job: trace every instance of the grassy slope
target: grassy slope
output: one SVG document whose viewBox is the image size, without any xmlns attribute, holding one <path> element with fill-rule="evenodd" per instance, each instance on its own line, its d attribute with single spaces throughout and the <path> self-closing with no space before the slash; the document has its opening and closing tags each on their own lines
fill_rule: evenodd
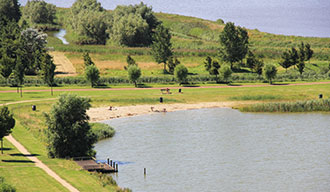
<svg viewBox="0 0 330 192">
<path fill-rule="evenodd" d="M 171 14 L 161 13 L 156 13 L 156 17 L 167 27 L 170 28 L 173 35 L 172 42 L 175 53 L 181 62 L 188 67 L 190 72 L 200 75 L 208 75 L 203 66 L 203 62 L 207 55 L 216 56 L 216 51 L 218 47 L 218 37 L 225 24 L 220 24 L 216 22 L 197 18 Z M 101 70 L 101 75 L 112 76 L 127 76 L 127 72 L 123 68 L 126 63 L 126 56 L 131 54 L 143 70 L 143 76 L 158 76 L 162 75 L 162 65 L 157 65 L 150 54 L 150 48 L 136 48 L 118 47 L 107 45 L 92 45 L 80 46 L 72 44 L 70 45 L 64 45 L 57 39 L 49 35 L 49 46 L 56 50 L 69 52 L 66 54 L 77 69 L 78 73 L 83 74 L 83 67 L 82 52 L 87 51 L 92 52 L 91 56 L 97 65 Z M 303 41 L 310 44 L 315 53 L 312 64 L 306 63 L 306 71 L 311 70 L 318 72 L 320 66 L 327 66 L 330 59 L 330 38 L 322 38 L 302 37 L 277 35 L 261 32 L 257 30 L 248 30 L 250 38 L 250 48 L 256 52 L 258 56 L 264 59 L 265 63 L 272 63 L 277 65 L 281 54 L 285 50 L 293 46 L 296 47 Z M 58 22 L 65 23 L 65 16 L 69 9 L 58 8 Z M 280 71 L 285 71 L 280 68 Z"/>
</svg>

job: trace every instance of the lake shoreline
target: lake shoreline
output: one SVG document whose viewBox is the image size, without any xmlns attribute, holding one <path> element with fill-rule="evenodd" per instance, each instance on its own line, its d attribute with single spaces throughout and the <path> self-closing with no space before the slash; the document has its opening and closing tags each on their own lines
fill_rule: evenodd
<svg viewBox="0 0 330 192">
<path fill-rule="evenodd" d="M 247 105 L 257 103 L 259 103 L 255 101 L 224 101 L 220 102 L 211 102 L 189 103 L 159 104 L 131 105 L 133 106 L 121 106 L 117 107 L 115 106 L 111 106 L 112 109 L 110 111 L 110 106 L 106 106 L 88 109 L 87 113 L 90 118 L 90 122 L 97 122 L 114 119 L 133 116 L 144 115 L 171 112 L 177 111 L 197 109 L 208 108 L 231 108 L 243 105 Z"/>
</svg>

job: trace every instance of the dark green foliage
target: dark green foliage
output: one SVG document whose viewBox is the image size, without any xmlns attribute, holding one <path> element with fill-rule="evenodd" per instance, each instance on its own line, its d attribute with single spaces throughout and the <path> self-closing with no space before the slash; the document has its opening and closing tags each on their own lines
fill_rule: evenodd
<svg viewBox="0 0 330 192">
<path fill-rule="evenodd" d="M 15 59 L 14 59 L 10 57 L 8 57 L 7 53 L 2 53 L 2 58 L 0 60 L 0 72 L 3 77 L 8 78 L 12 72 L 14 67 L 15 67 Z"/>
<path fill-rule="evenodd" d="M 107 124 L 101 123 L 93 123 L 91 124 L 93 135 L 94 133 L 97 137 L 97 140 L 100 141 L 100 140 L 113 137 L 115 133 L 115 130 Z"/>
<path fill-rule="evenodd" d="M 247 54 L 249 42 L 248 39 L 249 39 L 248 34 L 246 30 L 238 26 L 237 28 L 234 24 L 235 23 L 227 22 L 225 26 L 223 31 L 221 32 L 220 37 L 220 44 L 219 55 L 223 61 L 228 62 L 231 64 L 231 70 L 233 67 L 233 63 L 241 61 L 244 59 L 246 54 Z"/>
<path fill-rule="evenodd" d="M 217 79 L 217 75 L 219 75 L 219 68 L 221 67 L 219 63 L 217 61 L 213 60 L 212 59 L 212 58 L 208 56 L 205 61 L 204 64 L 206 71 L 208 71 L 210 75 L 215 75 Z"/>
<path fill-rule="evenodd" d="M 54 24 L 54 21 L 56 17 L 56 6 L 52 4 L 49 4 L 42 0 L 29 0 L 26 4 L 23 10 L 23 14 L 26 19 L 33 25 L 34 24 Z"/>
<path fill-rule="evenodd" d="M 314 52 L 311 48 L 310 44 L 307 43 L 305 46 L 305 61 L 309 61 L 312 57 L 314 53 Z"/>
<path fill-rule="evenodd" d="M 85 52 L 83 55 L 83 56 L 85 67 L 87 67 L 91 65 L 95 65 L 91 58 L 92 57 L 90 57 L 88 52 Z"/>
<path fill-rule="evenodd" d="M 152 42 L 152 36 L 156 27 L 159 23 L 153 13 L 152 8 L 148 6 L 141 2 L 141 3 L 136 5 L 122 6 L 117 6 L 113 13 L 113 17 L 112 26 L 110 32 L 110 38 L 115 42 L 121 45 L 132 46 L 149 46 Z"/>
<path fill-rule="evenodd" d="M 141 74 L 141 69 L 136 65 L 132 65 L 128 67 L 128 76 L 129 80 L 133 82 L 135 86 L 136 88 L 137 86 L 137 80 L 140 78 Z"/>
<path fill-rule="evenodd" d="M 271 64 L 267 64 L 264 68 L 263 70 L 264 74 L 264 76 L 268 81 L 269 79 L 269 83 L 272 84 L 272 80 L 276 77 L 277 71 L 277 70 L 275 66 Z"/>
<path fill-rule="evenodd" d="M 311 100 L 303 101 L 291 102 L 271 103 L 266 103 L 250 105 L 250 106 L 243 108 L 243 111 L 254 112 L 313 112 L 322 111 L 329 112 L 330 110 L 330 99 L 320 99 L 316 100 Z"/>
<path fill-rule="evenodd" d="M 98 69 L 95 65 L 90 65 L 85 68 L 85 73 L 86 79 L 90 82 L 92 87 L 96 86 L 97 84 L 98 86 L 98 82 L 100 78 L 100 73 Z"/>
<path fill-rule="evenodd" d="M 15 119 L 13 118 L 13 114 L 11 114 L 7 106 L 5 106 L 0 108 L 0 132 L 1 148 L 1 152 L 3 155 L 3 138 L 4 136 L 8 136 L 11 132 L 11 129 L 14 128 L 15 124 Z"/>
<path fill-rule="evenodd" d="M 13 21 L 17 22 L 19 21 L 21 16 L 20 5 L 18 2 L 18 0 L 1 0 L 0 3 L 0 22 L 3 21 L 7 22 L 8 21 Z"/>
<path fill-rule="evenodd" d="M 175 67 L 180 64 L 180 61 L 175 57 L 171 56 L 169 59 L 167 64 L 169 71 L 170 74 L 174 74 Z"/>
<path fill-rule="evenodd" d="M 174 75 L 177 80 L 178 80 L 180 84 L 185 83 L 187 82 L 188 70 L 183 64 L 179 64 L 181 65 L 176 66 L 174 71 Z"/>
<path fill-rule="evenodd" d="M 256 58 L 253 52 L 249 50 L 248 53 L 247 59 L 246 64 L 247 62 L 247 67 L 251 69 L 251 71 L 252 71 L 258 74 L 259 75 L 263 74 L 262 73 L 262 68 L 264 65 L 263 61 L 259 59 Z"/>
<path fill-rule="evenodd" d="M 48 128 L 46 132 L 48 139 L 48 153 L 50 157 L 64 158 L 67 157 L 78 157 L 94 155 L 93 144 L 97 141 L 97 137 L 92 133 L 91 128 L 88 122 L 89 118 L 86 112 L 91 106 L 90 103 L 91 99 L 79 97 L 75 95 L 65 95 L 61 95 L 57 103 L 53 105 L 50 113 L 45 115 Z"/>
<path fill-rule="evenodd" d="M 137 65 L 134 59 L 129 55 L 126 57 L 127 66 L 124 66 L 124 69 L 127 70 L 130 66 L 134 65 L 138 66 Z"/>
<path fill-rule="evenodd" d="M 41 60 L 41 74 L 43 78 L 43 79 L 48 86 L 53 86 L 54 84 L 54 78 L 56 65 L 53 62 L 53 58 L 48 53 L 44 53 Z"/>
<path fill-rule="evenodd" d="M 158 25 L 153 36 L 152 53 L 153 56 L 155 60 L 158 64 L 163 63 L 164 63 L 164 73 L 166 73 L 166 64 L 169 58 L 173 55 L 172 48 L 171 39 L 171 35 L 169 31 L 170 30 L 166 28 L 162 25 Z"/>
<path fill-rule="evenodd" d="M 47 85 L 51 87 L 51 95 L 53 95 L 53 91 L 52 87 L 54 84 L 54 79 L 56 66 L 53 62 L 53 58 L 47 53 L 44 53 L 41 59 L 41 75 L 43 80 Z"/>
<path fill-rule="evenodd" d="M 220 74 L 223 78 L 225 81 L 226 83 L 232 74 L 233 73 L 231 69 L 228 65 L 223 66 L 220 70 Z"/>
</svg>

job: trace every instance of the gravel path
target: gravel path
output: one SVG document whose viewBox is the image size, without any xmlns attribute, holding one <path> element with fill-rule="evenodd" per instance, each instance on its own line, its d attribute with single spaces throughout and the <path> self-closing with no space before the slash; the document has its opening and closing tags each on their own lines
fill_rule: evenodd
<svg viewBox="0 0 330 192">
<path fill-rule="evenodd" d="M 50 54 L 53 58 L 55 66 L 56 64 L 56 68 L 55 72 L 58 74 L 55 76 L 73 76 L 77 75 L 76 71 L 73 65 L 69 59 L 65 56 L 63 52 L 50 52 Z"/>
</svg>

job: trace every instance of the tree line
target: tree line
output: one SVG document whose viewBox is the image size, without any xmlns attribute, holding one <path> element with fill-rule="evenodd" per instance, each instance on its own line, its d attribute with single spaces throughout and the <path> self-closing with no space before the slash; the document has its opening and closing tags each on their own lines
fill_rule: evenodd
<svg viewBox="0 0 330 192">
<path fill-rule="evenodd" d="M 50 86 L 54 85 L 55 66 L 51 56 L 50 56 L 46 47 L 47 43 L 47 35 L 35 29 L 27 27 L 24 22 L 19 23 L 20 18 L 22 15 L 17 0 L 2 0 L 0 6 L 1 17 L 0 18 L 0 74 L 9 81 L 12 86 L 21 87 L 24 83 L 24 79 L 25 75 L 40 75 L 43 80 Z"/>
</svg>

